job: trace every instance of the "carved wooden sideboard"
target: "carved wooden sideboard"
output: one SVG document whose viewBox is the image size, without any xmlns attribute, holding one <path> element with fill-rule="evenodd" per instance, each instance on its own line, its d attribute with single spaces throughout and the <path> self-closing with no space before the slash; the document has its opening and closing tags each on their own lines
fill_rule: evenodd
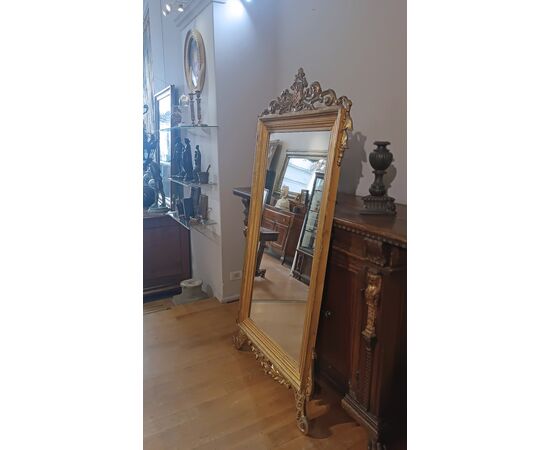
<svg viewBox="0 0 550 450">
<path fill-rule="evenodd" d="M 387 445 L 388 450 L 404 448 L 406 423 L 406 205 L 397 205 L 397 216 L 376 216 L 360 215 L 363 205 L 360 197 L 339 194 L 333 224 L 331 247 L 324 289 L 324 295 L 316 347 L 318 375 L 331 383 L 343 396 L 342 405 L 346 411 L 360 423 L 368 427 L 373 444 L 379 443 Z"/>
<path fill-rule="evenodd" d="M 397 216 L 377 216 L 361 215 L 363 203 L 360 197 L 340 193 L 337 198 L 321 313 L 316 344 L 316 377 L 325 380 L 343 396 L 342 407 L 357 421 L 368 428 L 371 439 L 369 447 L 373 449 L 401 450 L 405 448 L 406 434 L 406 206 L 397 204 Z M 233 190 L 242 200 L 245 207 L 245 223 L 250 192 L 246 187 Z"/>
</svg>

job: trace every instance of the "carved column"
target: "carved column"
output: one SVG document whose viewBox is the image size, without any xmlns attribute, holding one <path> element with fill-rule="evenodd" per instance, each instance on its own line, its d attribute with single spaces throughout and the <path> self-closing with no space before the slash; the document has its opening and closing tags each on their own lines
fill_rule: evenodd
<svg viewBox="0 0 550 450">
<path fill-rule="evenodd" d="M 366 324 L 362 334 L 366 344 L 365 371 L 366 376 L 364 381 L 363 392 L 364 397 L 363 402 L 369 408 L 371 386 L 372 384 L 372 376 L 374 352 L 376 343 L 376 329 L 377 311 L 380 300 L 382 281 L 382 276 L 377 273 L 373 273 L 369 271 L 367 274 L 367 287 L 365 291 L 365 298 L 367 310 Z"/>
</svg>

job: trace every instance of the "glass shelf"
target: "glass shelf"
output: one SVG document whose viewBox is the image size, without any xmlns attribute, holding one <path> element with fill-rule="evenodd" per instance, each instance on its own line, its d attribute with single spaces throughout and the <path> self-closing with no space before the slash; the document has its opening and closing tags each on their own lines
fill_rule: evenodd
<svg viewBox="0 0 550 450">
<path fill-rule="evenodd" d="M 213 182 L 205 183 L 198 183 L 189 181 L 185 181 L 183 180 L 170 177 L 169 181 L 173 182 L 182 186 L 200 187 L 209 186 L 213 186 L 218 184 Z"/>
<path fill-rule="evenodd" d="M 188 229 L 198 227 L 204 227 L 217 224 L 217 222 L 209 219 L 205 221 L 199 221 L 199 219 L 180 219 L 174 211 L 170 211 L 166 214 L 168 215 L 186 228 Z"/>
<path fill-rule="evenodd" d="M 181 129 L 192 129 L 197 130 L 204 129 L 202 130 L 217 128 L 219 127 L 216 125 L 199 125 L 183 124 L 179 124 L 174 126 L 166 128 L 161 128 L 159 131 L 163 132 Z"/>
</svg>

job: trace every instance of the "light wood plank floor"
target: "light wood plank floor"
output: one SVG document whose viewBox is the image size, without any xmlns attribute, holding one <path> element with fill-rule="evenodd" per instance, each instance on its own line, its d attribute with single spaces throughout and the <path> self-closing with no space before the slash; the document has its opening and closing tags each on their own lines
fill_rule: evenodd
<svg viewBox="0 0 550 450">
<path fill-rule="evenodd" d="M 265 374 L 250 352 L 240 352 L 234 349 L 231 338 L 236 328 L 235 321 L 239 303 L 220 304 L 215 298 L 176 306 L 171 309 L 144 315 L 144 450 L 195 449 L 256 449 L 343 449 L 366 450 L 367 432 L 352 420 L 339 406 L 339 399 L 325 387 L 308 406 L 311 436 L 307 437 L 301 434 L 295 424 L 295 405 L 292 392 L 277 383 Z"/>
</svg>

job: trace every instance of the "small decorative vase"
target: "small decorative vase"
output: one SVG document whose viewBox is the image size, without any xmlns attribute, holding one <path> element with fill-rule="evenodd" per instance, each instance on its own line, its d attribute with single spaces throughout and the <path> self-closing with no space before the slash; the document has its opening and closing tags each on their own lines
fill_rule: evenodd
<svg viewBox="0 0 550 450">
<path fill-rule="evenodd" d="M 373 169 L 375 175 L 375 179 L 369 189 L 370 195 L 362 198 L 365 208 L 360 214 L 385 215 L 396 215 L 395 199 L 387 195 L 387 188 L 384 184 L 383 177 L 393 160 L 393 155 L 387 147 L 391 143 L 387 141 L 375 141 L 373 144 L 377 146 L 369 155 L 369 162 Z"/>
</svg>

